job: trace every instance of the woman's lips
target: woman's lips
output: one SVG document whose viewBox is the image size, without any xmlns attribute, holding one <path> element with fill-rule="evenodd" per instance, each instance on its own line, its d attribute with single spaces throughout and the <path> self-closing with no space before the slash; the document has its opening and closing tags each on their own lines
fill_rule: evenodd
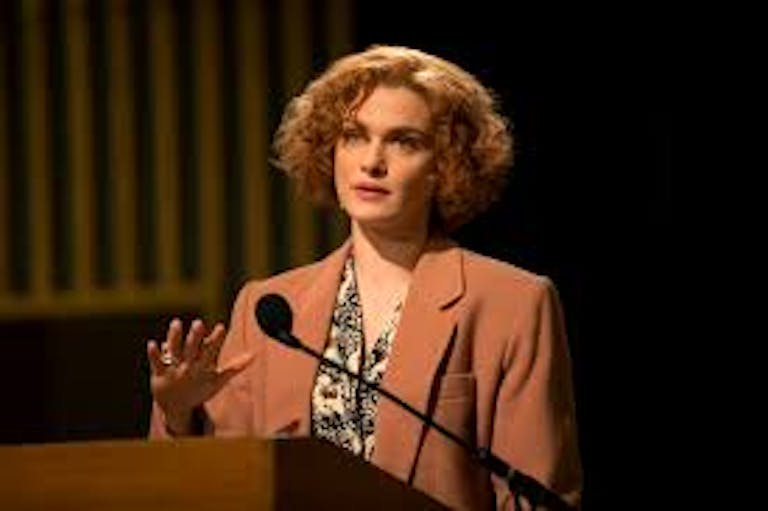
<svg viewBox="0 0 768 511">
<path fill-rule="evenodd" d="M 364 200 L 377 200 L 389 195 L 389 191 L 381 187 L 369 185 L 357 185 L 352 188 L 358 197 Z"/>
</svg>

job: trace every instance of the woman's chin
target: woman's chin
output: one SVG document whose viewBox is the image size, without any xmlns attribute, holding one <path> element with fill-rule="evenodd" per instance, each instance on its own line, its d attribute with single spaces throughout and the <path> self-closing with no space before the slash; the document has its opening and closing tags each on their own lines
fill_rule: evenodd
<svg viewBox="0 0 768 511">
<path fill-rule="evenodd" d="M 421 228 L 417 222 L 410 222 L 402 218 L 378 216 L 379 217 L 365 217 L 351 218 L 351 222 L 363 231 L 374 233 L 388 237 L 400 239 L 419 237 L 422 235 Z"/>
<path fill-rule="evenodd" d="M 359 224 L 374 225 L 382 223 L 385 224 L 390 223 L 398 216 L 386 208 L 378 207 L 373 207 L 364 204 L 359 206 L 351 207 L 346 208 L 347 213 L 351 220 Z"/>
<path fill-rule="evenodd" d="M 365 229 L 373 229 L 378 230 L 390 228 L 395 224 L 396 224 L 391 217 L 380 215 L 359 215 L 357 216 L 350 216 L 350 221 Z"/>
</svg>

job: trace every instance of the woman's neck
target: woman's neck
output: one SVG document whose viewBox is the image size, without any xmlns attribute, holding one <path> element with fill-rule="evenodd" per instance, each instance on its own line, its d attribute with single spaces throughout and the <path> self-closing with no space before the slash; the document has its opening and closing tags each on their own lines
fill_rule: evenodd
<svg viewBox="0 0 768 511">
<path fill-rule="evenodd" d="M 420 230 L 408 233 L 400 233 L 397 237 L 372 229 L 363 227 L 352 221 L 351 235 L 356 269 L 359 277 L 376 276 L 376 279 L 398 280 L 409 277 L 427 243 L 427 232 Z"/>
</svg>

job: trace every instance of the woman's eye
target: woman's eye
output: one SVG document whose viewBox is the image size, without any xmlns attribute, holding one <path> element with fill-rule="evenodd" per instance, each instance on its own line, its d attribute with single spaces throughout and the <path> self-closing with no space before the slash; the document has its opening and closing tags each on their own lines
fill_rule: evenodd
<svg viewBox="0 0 768 511">
<path fill-rule="evenodd" d="M 346 132 L 342 132 L 342 140 L 346 142 L 354 142 L 359 140 L 362 138 L 359 132 L 351 131 L 344 131 Z"/>
<path fill-rule="evenodd" d="M 421 147 L 420 142 L 418 139 L 411 137 L 401 137 L 396 139 L 395 140 L 395 144 L 396 143 L 403 148 L 409 150 L 416 150 Z"/>
</svg>

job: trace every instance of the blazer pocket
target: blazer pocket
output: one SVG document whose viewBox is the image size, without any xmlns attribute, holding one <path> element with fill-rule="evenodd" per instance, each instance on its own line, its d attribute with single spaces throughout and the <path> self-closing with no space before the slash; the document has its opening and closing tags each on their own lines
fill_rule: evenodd
<svg viewBox="0 0 768 511">
<path fill-rule="evenodd" d="M 443 376 L 440 381 L 437 397 L 438 401 L 446 399 L 474 399 L 476 381 L 473 373 L 450 373 Z"/>
<path fill-rule="evenodd" d="M 440 386 L 434 406 L 433 417 L 435 421 L 445 427 L 450 431 L 472 443 L 475 433 L 476 379 L 472 373 L 450 373 L 443 376 L 440 381 Z M 450 442 L 446 446 L 450 452 L 455 448 Z"/>
</svg>

